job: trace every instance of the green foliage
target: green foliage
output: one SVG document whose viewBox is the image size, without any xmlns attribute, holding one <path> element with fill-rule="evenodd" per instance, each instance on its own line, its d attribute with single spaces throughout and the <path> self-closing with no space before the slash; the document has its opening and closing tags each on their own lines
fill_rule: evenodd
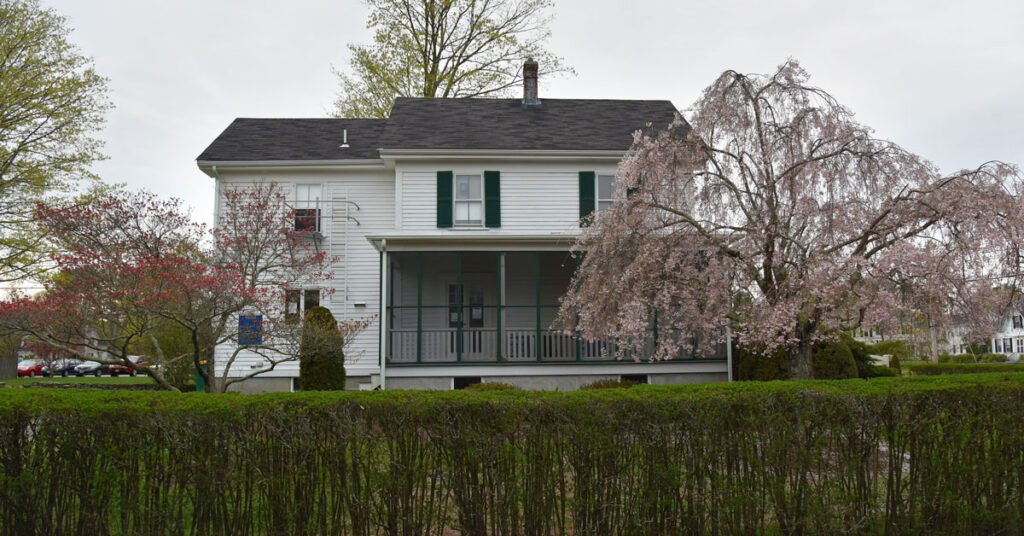
<svg viewBox="0 0 1024 536">
<path fill-rule="evenodd" d="M 856 365 L 858 377 L 863 378 L 870 378 L 878 376 L 878 368 L 868 350 L 868 345 L 862 342 L 857 340 L 847 333 L 843 333 L 840 339 L 850 350 Z M 888 375 L 883 372 L 882 375 Z"/>
<path fill-rule="evenodd" d="M 134 354 L 146 356 L 146 361 L 152 364 L 160 364 L 164 379 L 170 384 L 181 390 L 195 390 L 195 369 L 193 356 L 193 344 L 190 331 L 179 324 L 168 322 L 160 322 L 152 331 L 153 336 L 156 340 L 156 345 L 150 338 L 138 338 L 129 351 Z M 161 360 L 158 356 L 162 352 L 165 357 Z"/>
<path fill-rule="evenodd" d="M 344 350 L 344 342 L 337 330 L 337 324 L 330 310 L 321 306 L 310 308 L 306 315 L 303 326 L 302 338 L 300 346 L 300 368 L 299 385 L 302 390 L 345 390 Z"/>
<path fill-rule="evenodd" d="M 887 377 L 893 377 L 900 376 L 901 372 L 898 370 L 890 367 L 879 365 L 872 366 L 871 374 L 868 378 Z"/>
<path fill-rule="evenodd" d="M 41 230 L 34 228 L 31 216 L 37 202 L 52 194 L 70 191 L 75 182 L 84 177 L 93 177 L 88 168 L 93 161 L 103 158 L 100 152 L 101 142 L 91 135 L 102 126 L 104 114 L 110 106 L 107 96 L 107 80 L 93 72 L 91 60 L 81 54 L 68 38 L 71 31 L 65 19 L 35 0 L 7 0 L 0 3 L 0 130 L 0 281 L 20 279 L 35 274 L 45 253 L 40 242 Z"/>
<path fill-rule="evenodd" d="M 9 500 L 0 500 L 0 532 L 14 534 L 362 534 L 876 534 L 1020 534 L 1024 529 L 1024 511 L 1019 507 L 1024 481 L 1019 445 L 1024 419 L 1024 375 L 1001 373 L 923 378 L 879 378 L 869 382 L 794 381 L 708 385 L 658 386 L 622 390 L 454 392 L 309 392 L 246 396 L 25 389 L 0 389 L 0 489 Z M 895 452 L 903 463 L 888 463 Z"/>
<path fill-rule="evenodd" d="M 524 59 L 531 57 L 537 59 L 544 73 L 566 71 L 559 58 L 545 51 L 542 45 L 549 35 L 547 10 L 552 7 L 552 0 L 496 0 L 488 2 L 469 0 L 367 0 L 371 12 L 367 26 L 375 32 L 370 46 L 349 44 L 351 73 L 340 72 L 341 91 L 336 102 L 338 117 L 388 117 L 395 97 L 458 98 L 465 97 L 499 97 L 512 95 L 521 84 L 521 67 Z"/>
<path fill-rule="evenodd" d="M 607 389 L 626 388 L 630 388 L 639 384 L 633 381 L 617 379 L 601 379 L 582 386 L 579 389 Z"/>
<path fill-rule="evenodd" d="M 843 340 L 815 344 L 813 356 L 813 371 L 815 379 L 847 379 L 859 377 L 858 372 L 858 366 L 850 349 Z"/>
<path fill-rule="evenodd" d="M 480 383 L 470 384 L 464 389 L 474 391 L 498 391 L 521 390 L 518 386 L 506 383 L 498 382 L 482 382 Z"/>
<path fill-rule="evenodd" d="M 897 355 L 893 355 L 890 360 L 890 363 L 888 368 L 892 370 L 896 375 L 902 375 L 902 368 L 900 360 Z"/>
<path fill-rule="evenodd" d="M 973 354 L 967 353 L 965 354 L 959 354 L 952 356 L 950 362 L 957 364 L 976 363 L 1002 363 L 1007 361 L 1007 357 L 1005 354 L 997 353 L 991 353 Z"/>
<path fill-rule="evenodd" d="M 926 376 L 964 374 L 981 374 L 997 372 L 1024 372 L 1024 364 L 994 363 L 942 364 L 926 363 L 922 363 L 908 367 L 911 375 Z"/>
<path fill-rule="evenodd" d="M 899 358 L 903 360 L 914 359 L 914 353 L 907 345 L 905 341 L 894 339 L 880 341 L 867 347 L 869 353 L 875 355 L 891 355 Z"/>
<path fill-rule="evenodd" d="M 737 365 L 737 379 L 744 380 L 765 381 L 786 379 L 788 375 L 788 356 L 784 349 L 777 349 L 770 354 L 766 354 L 762 351 L 753 350 L 740 347 L 736 353 Z"/>
</svg>

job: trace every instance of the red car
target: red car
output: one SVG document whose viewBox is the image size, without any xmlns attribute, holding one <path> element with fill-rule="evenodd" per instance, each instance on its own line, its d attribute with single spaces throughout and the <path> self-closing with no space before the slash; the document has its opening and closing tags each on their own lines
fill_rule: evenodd
<svg viewBox="0 0 1024 536">
<path fill-rule="evenodd" d="M 19 362 L 17 370 L 17 376 L 21 377 L 24 376 L 32 377 L 45 375 L 47 371 L 47 368 L 42 360 L 34 359 L 30 359 Z"/>
<path fill-rule="evenodd" d="M 123 374 L 133 376 L 133 377 L 137 375 L 137 371 L 127 365 L 115 364 L 104 365 L 100 368 L 106 373 L 113 377 Z M 134 363 L 141 365 L 148 365 L 148 363 L 140 359 L 140 356 L 130 356 L 129 359 Z"/>
</svg>

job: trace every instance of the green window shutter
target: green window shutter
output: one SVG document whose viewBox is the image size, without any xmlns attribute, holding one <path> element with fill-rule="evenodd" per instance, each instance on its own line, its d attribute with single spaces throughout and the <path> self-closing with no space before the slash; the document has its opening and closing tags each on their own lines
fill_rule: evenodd
<svg viewBox="0 0 1024 536">
<path fill-rule="evenodd" d="M 453 226 L 453 171 L 437 171 L 437 228 L 449 228 Z"/>
<path fill-rule="evenodd" d="M 500 201 L 500 171 L 484 171 L 485 227 L 501 227 Z"/>
<path fill-rule="evenodd" d="M 595 209 L 596 197 L 595 172 L 591 171 L 581 171 L 579 174 L 579 216 L 581 220 L 591 215 Z"/>
</svg>

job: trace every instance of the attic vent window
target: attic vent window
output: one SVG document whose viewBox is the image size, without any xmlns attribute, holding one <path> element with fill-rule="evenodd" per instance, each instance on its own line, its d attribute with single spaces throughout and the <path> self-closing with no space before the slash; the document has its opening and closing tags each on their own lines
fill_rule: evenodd
<svg viewBox="0 0 1024 536">
<path fill-rule="evenodd" d="M 340 148 L 349 148 L 349 145 L 347 141 L 347 129 L 343 129 L 343 142 L 341 146 L 340 144 Z"/>
</svg>

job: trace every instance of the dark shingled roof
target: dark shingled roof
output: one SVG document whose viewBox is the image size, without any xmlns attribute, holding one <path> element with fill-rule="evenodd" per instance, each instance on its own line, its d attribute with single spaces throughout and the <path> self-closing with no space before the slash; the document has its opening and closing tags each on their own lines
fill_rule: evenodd
<svg viewBox="0 0 1024 536">
<path fill-rule="evenodd" d="M 540 106 L 523 106 L 521 99 L 453 99 L 397 98 L 389 119 L 235 119 L 197 159 L 201 161 L 333 160 L 379 158 L 378 149 L 418 149 L 569 150 L 626 151 L 632 143 L 632 132 L 650 126 L 660 129 L 670 125 L 677 110 L 669 101 L 563 99 L 543 99 Z M 343 129 L 347 129 L 349 148 L 341 149 Z"/>
<path fill-rule="evenodd" d="M 387 120 L 379 119 L 263 119 L 237 118 L 197 157 L 198 161 L 254 161 L 375 159 L 379 158 L 380 138 Z M 348 132 L 348 148 L 341 148 L 345 128 Z"/>
<path fill-rule="evenodd" d="M 676 110 L 670 101 L 563 99 L 542 99 L 540 106 L 523 106 L 521 99 L 447 99 L 397 98 L 388 121 L 382 147 L 388 149 L 494 149 L 517 150 L 604 150 L 625 151 L 632 145 L 632 132 L 650 125 L 660 130 L 673 122 Z"/>
</svg>

